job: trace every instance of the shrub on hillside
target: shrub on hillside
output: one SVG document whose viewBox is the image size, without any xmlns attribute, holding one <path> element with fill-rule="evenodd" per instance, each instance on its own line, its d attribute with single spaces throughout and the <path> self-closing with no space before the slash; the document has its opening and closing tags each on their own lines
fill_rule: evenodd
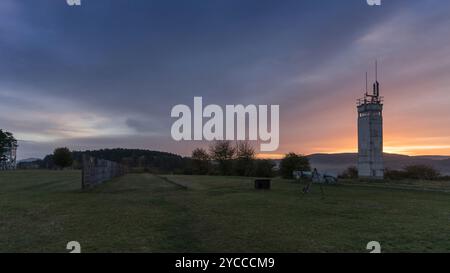
<svg viewBox="0 0 450 273">
<path fill-rule="evenodd" d="M 405 167 L 403 170 L 386 170 L 385 173 L 385 178 L 394 180 L 411 179 L 434 180 L 439 179 L 440 175 L 439 171 L 435 170 L 433 167 L 425 165 L 413 165 Z"/>
<path fill-rule="evenodd" d="M 416 179 L 433 180 L 437 179 L 441 176 L 440 175 L 439 171 L 435 170 L 433 167 L 425 165 L 412 165 L 404 168 L 404 169 L 407 174 L 408 178 L 412 179 Z"/>
<path fill-rule="evenodd" d="M 307 157 L 302 155 L 300 155 L 293 153 L 289 153 L 281 160 L 280 167 L 280 173 L 283 178 L 292 179 L 293 177 L 293 172 L 296 171 L 310 171 L 311 169 L 309 161 Z"/>
<path fill-rule="evenodd" d="M 407 179 L 407 175 L 405 171 L 401 170 L 394 170 L 386 169 L 384 173 L 384 177 L 387 179 L 394 180 L 398 180 Z"/>
<path fill-rule="evenodd" d="M 339 178 L 348 179 L 354 179 L 358 178 L 358 169 L 354 166 L 350 166 L 352 167 L 349 167 L 343 172 L 339 175 Z"/>
</svg>

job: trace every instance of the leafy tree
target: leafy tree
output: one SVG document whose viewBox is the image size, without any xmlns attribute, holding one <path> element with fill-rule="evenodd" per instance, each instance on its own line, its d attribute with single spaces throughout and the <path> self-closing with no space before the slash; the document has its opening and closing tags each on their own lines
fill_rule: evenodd
<svg viewBox="0 0 450 273">
<path fill-rule="evenodd" d="M 69 149 L 64 147 L 65 148 L 58 148 L 54 150 L 53 156 L 53 160 L 54 164 L 58 166 L 62 169 L 66 167 L 71 166 L 73 162 L 72 155 Z"/>
<path fill-rule="evenodd" d="M 289 179 L 293 178 L 293 171 L 310 171 L 311 169 L 309 161 L 307 157 L 302 155 L 300 155 L 293 153 L 289 153 L 285 155 L 285 157 L 281 160 L 280 167 L 280 173 L 283 178 L 285 178 Z"/>
<path fill-rule="evenodd" d="M 236 147 L 235 149 L 236 153 L 235 166 L 235 171 L 236 175 L 241 176 L 251 176 L 254 170 L 255 150 L 250 144 L 248 141 L 242 141 L 236 143 Z"/>
<path fill-rule="evenodd" d="M 191 158 L 192 160 L 192 173 L 195 174 L 204 175 L 209 173 L 210 165 L 210 158 L 206 150 L 201 148 L 196 148 L 198 149 L 193 150 Z"/>
<path fill-rule="evenodd" d="M 358 169 L 354 166 L 350 166 L 340 175 L 339 176 L 340 178 L 349 179 L 354 179 L 358 178 Z"/>
<path fill-rule="evenodd" d="M 233 148 L 231 142 L 229 141 L 215 141 L 210 147 L 210 155 L 211 159 L 217 162 L 219 169 L 219 173 L 222 175 L 229 175 L 231 174 L 232 166 L 232 161 L 235 154 L 235 148 Z"/>
<path fill-rule="evenodd" d="M 254 176 L 259 177 L 273 177 L 274 175 L 274 171 L 273 169 L 275 165 L 273 161 L 264 159 L 265 160 L 256 160 Z"/>
<path fill-rule="evenodd" d="M 12 133 L 0 129 L 0 162 L 4 161 L 6 160 L 6 156 L 5 153 L 9 147 L 17 147 L 17 141 L 14 137 Z"/>
</svg>

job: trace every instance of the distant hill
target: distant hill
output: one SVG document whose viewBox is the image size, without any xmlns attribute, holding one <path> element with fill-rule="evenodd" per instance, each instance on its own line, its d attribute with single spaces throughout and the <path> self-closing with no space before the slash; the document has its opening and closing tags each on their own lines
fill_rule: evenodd
<svg viewBox="0 0 450 273">
<path fill-rule="evenodd" d="M 428 155 L 424 156 L 414 156 L 417 158 L 429 159 L 436 160 L 441 160 L 450 159 L 450 156 L 446 156 L 434 155 Z"/>
<path fill-rule="evenodd" d="M 23 159 L 18 161 L 17 163 L 29 163 L 37 161 L 38 161 L 42 160 L 38 158 L 26 158 L 28 159 Z"/>
<path fill-rule="evenodd" d="M 384 158 L 385 168 L 392 169 L 401 169 L 405 166 L 418 164 L 431 166 L 438 170 L 445 175 L 450 175 L 450 157 L 446 156 L 410 156 L 395 154 L 384 154 Z M 335 174 L 339 174 L 348 167 L 357 165 L 357 153 L 341 153 L 339 154 L 313 154 L 308 156 L 312 167 L 327 172 Z"/>
</svg>

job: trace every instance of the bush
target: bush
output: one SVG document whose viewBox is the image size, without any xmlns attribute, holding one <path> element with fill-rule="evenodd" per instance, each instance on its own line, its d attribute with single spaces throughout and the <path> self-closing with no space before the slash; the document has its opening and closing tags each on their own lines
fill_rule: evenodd
<svg viewBox="0 0 450 273">
<path fill-rule="evenodd" d="M 387 179 L 394 180 L 398 180 L 407 179 L 407 174 L 405 171 L 399 170 L 392 170 L 386 169 L 384 173 L 384 177 Z"/>
<path fill-rule="evenodd" d="M 441 176 L 440 175 L 439 180 L 444 181 L 450 181 L 450 176 L 446 175 L 445 176 Z"/>
<path fill-rule="evenodd" d="M 302 155 L 298 155 L 294 153 L 288 153 L 282 160 L 280 164 L 280 173 L 283 178 L 292 179 L 293 177 L 293 171 L 310 171 L 311 169 L 308 158 Z"/>
<path fill-rule="evenodd" d="M 386 170 L 385 173 L 385 178 L 394 180 L 411 179 L 434 180 L 439 179 L 440 177 L 440 173 L 432 167 L 431 166 L 423 165 L 413 165 L 405 167 L 403 170 Z"/>
<path fill-rule="evenodd" d="M 67 167 L 71 166 L 73 162 L 72 155 L 69 149 L 64 147 L 65 148 L 58 148 L 54 150 L 53 156 L 53 160 L 54 164 L 62 169 L 66 167 Z"/>
<path fill-rule="evenodd" d="M 273 161 L 269 160 L 256 160 L 255 167 L 254 177 L 273 177 L 274 175 L 274 171 L 273 169 L 275 165 Z"/>
<path fill-rule="evenodd" d="M 350 166 L 352 167 L 348 167 L 343 173 L 339 175 L 339 178 L 348 179 L 354 179 L 358 178 L 358 169 L 354 166 Z"/>
<path fill-rule="evenodd" d="M 413 166 L 408 166 L 404 168 L 404 169 L 407 174 L 408 178 L 412 179 L 416 179 L 433 180 L 438 179 L 440 175 L 440 173 L 432 167 L 431 166 L 423 165 L 411 165 Z"/>
</svg>

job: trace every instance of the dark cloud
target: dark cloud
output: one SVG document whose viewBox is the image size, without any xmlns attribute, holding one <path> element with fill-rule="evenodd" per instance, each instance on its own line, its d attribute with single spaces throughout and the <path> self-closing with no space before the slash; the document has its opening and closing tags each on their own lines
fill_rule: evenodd
<svg viewBox="0 0 450 273">
<path fill-rule="evenodd" d="M 286 141 L 294 138 L 289 125 L 292 119 L 306 122 L 311 114 L 321 105 L 337 108 L 336 100 L 347 101 L 344 107 L 352 107 L 361 85 L 355 81 L 373 59 L 380 57 L 392 67 L 401 67 L 393 61 L 402 62 L 412 60 L 413 56 L 400 51 L 404 46 L 411 52 L 429 52 L 435 50 L 436 44 L 426 46 L 425 40 L 418 40 L 413 37 L 393 37 L 387 33 L 376 33 L 386 25 L 396 30 L 397 17 L 400 30 L 408 20 L 415 28 L 414 34 L 425 33 L 423 38 L 432 39 L 446 33 L 429 31 L 448 23 L 448 4 L 441 1 L 407 1 L 398 0 L 384 1 L 380 8 L 369 7 L 364 0 L 339 1 L 295 0 L 206 0 L 202 1 L 170 0 L 84 0 L 81 8 L 68 7 L 63 0 L 2 0 L 0 7 L 0 95 L 14 94 L 13 98 L 0 101 L 1 121 L 14 131 L 28 135 L 41 135 L 64 136 L 64 123 L 48 120 L 49 124 L 41 124 L 45 118 L 28 114 L 20 117 L 28 120 L 19 125 L 16 118 L 6 117 L 2 114 L 12 107 L 19 112 L 64 113 L 79 124 L 90 116 L 95 117 L 95 130 L 80 129 L 79 134 L 88 134 L 93 143 L 100 146 L 102 137 L 94 135 L 104 129 L 109 140 L 116 138 L 118 147 L 128 145 L 134 141 L 149 148 L 156 144 L 175 152 L 189 150 L 172 145 L 169 134 L 171 122 L 169 115 L 172 106 L 181 103 L 191 105 L 193 96 L 203 96 L 205 103 L 223 104 L 227 103 L 280 104 L 282 111 L 282 134 Z M 394 51 L 390 52 L 378 41 L 362 43 L 374 33 L 387 42 Z M 162 140 L 147 138 L 149 143 L 135 139 L 156 136 Z M 381 45 L 378 49 L 370 47 L 370 43 Z M 101 120 L 105 123 L 108 130 L 101 128 Z M 19 98 L 27 98 L 28 106 Z M 40 102 L 29 106 L 30 100 Z M 403 33 L 411 32 L 411 25 Z M 122 133 L 110 133 L 116 129 Z"/>
</svg>

